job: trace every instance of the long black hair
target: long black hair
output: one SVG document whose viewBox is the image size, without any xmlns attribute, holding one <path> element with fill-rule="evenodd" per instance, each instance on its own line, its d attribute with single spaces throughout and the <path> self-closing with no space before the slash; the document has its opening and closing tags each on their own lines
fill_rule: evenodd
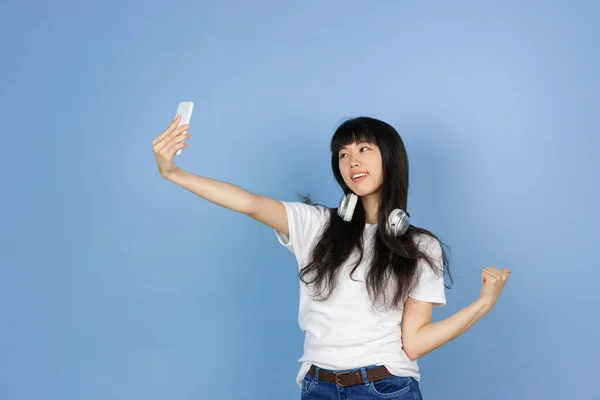
<svg viewBox="0 0 600 400">
<path fill-rule="evenodd" d="M 411 224 L 405 234 L 399 237 L 392 236 L 386 231 L 387 216 L 396 208 L 407 210 L 409 175 L 408 158 L 404 144 L 398 132 L 388 123 L 369 117 L 359 117 L 345 121 L 336 130 L 330 142 L 332 172 L 345 195 L 351 192 L 344 180 L 339 169 L 339 152 L 342 147 L 351 143 L 362 142 L 373 143 L 379 148 L 382 160 L 383 183 L 380 192 L 377 231 L 375 236 L 373 254 L 368 270 L 365 275 L 368 292 L 373 301 L 389 307 L 402 307 L 407 296 L 417 283 L 417 262 L 423 258 L 438 276 L 443 276 L 445 270 L 451 281 L 447 247 L 436 235 L 429 231 Z M 345 222 L 337 215 L 337 208 L 328 208 L 330 217 L 320 239 L 313 250 L 311 262 L 299 271 L 299 277 L 306 285 L 314 285 L 317 300 L 327 300 L 335 288 L 342 264 L 348 259 L 354 249 L 358 249 L 359 256 L 351 274 L 352 275 L 364 257 L 363 231 L 367 220 L 362 202 L 358 201 L 351 221 Z M 431 258 L 427 251 L 418 245 L 427 235 L 434 239 L 440 244 L 442 255 L 442 264 Z M 305 203 L 314 204 L 309 196 L 303 196 Z"/>
</svg>

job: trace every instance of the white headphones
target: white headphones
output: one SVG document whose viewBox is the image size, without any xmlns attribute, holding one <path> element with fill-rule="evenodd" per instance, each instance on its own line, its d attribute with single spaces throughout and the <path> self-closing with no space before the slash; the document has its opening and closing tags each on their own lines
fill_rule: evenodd
<svg viewBox="0 0 600 400">
<path fill-rule="evenodd" d="M 406 232 L 411 223 L 411 216 L 409 212 L 401 209 L 394 209 L 390 214 L 387 221 L 387 229 L 390 234 L 394 236 L 401 236 Z M 358 196 L 353 193 L 350 193 L 342 197 L 338 210 L 338 214 L 343 220 L 347 222 L 351 221 L 358 200 Z"/>
</svg>

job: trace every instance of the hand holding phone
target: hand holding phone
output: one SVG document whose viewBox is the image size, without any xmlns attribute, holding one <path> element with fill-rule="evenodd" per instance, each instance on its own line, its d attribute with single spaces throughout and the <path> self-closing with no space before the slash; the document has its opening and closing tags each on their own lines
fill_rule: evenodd
<svg viewBox="0 0 600 400">
<path fill-rule="evenodd" d="M 180 120 L 177 127 L 184 125 L 189 124 L 191 119 L 194 103 L 189 101 L 187 102 L 179 102 L 175 117 L 182 116 Z M 180 155 L 183 149 L 179 149 L 175 155 Z M 182 133 L 183 134 L 187 134 L 187 131 Z"/>
</svg>

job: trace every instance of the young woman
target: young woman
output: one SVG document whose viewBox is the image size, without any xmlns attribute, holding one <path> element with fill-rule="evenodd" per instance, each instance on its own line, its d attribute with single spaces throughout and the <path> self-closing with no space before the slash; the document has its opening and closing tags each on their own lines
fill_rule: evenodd
<svg viewBox="0 0 600 400">
<path fill-rule="evenodd" d="M 301 365 L 297 378 L 303 399 L 422 399 L 419 387 L 420 376 L 417 359 L 459 336 L 493 308 L 507 280 L 510 270 L 486 267 L 481 272 L 482 288 L 478 299 L 452 316 L 433 324 L 431 308 L 445 305 L 444 269 L 450 277 L 446 253 L 435 234 L 411 224 L 407 203 L 409 172 L 407 154 L 402 140 L 394 128 L 385 122 L 366 117 L 347 120 L 337 128 L 331 141 L 331 164 L 334 176 L 344 192 L 339 208 L 330 208 L 310 202 L 286 202 L 250 192 L 235 185 L 192 174 L 175 166 L 174 154 L 186 145 L 188 124 L 177 128 L 178 117 L 153 142 L 155 158 L 162 177 L 217 205 L 242 213 L 272 228 L 279 242 L 294 254 L 298 263 L 298 274 L 301 281 L 299 312 L 299 325 L 305 333 L 304 353 L 299 361 Z"/>
</svg>

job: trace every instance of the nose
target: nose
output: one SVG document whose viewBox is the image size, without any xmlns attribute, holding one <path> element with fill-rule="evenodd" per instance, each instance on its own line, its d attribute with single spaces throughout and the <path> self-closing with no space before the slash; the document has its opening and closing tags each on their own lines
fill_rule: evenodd
<svg viewBox="0 0 600 400">
<path fill-rule="evenodd" d="M 359 158 L 357 154 L 354 154 L 352 153 L 348 155 L 349 160 L 349 164 L 351 168 L 352 168 L 359 165 L 358 158 Z"/>
</svg>

